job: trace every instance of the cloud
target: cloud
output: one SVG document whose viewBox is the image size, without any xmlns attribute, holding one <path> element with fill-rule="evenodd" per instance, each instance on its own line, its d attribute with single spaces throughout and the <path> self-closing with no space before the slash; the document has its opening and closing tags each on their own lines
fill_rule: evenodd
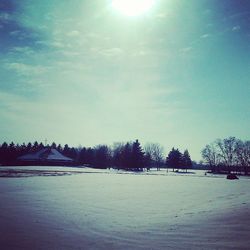
<svg viewBox="0 0 250 250">
<path fill-rule="evenodd" d="M 236 27 L 235 25 L 232 29 L 233 32 L 236 32 L 240 30 L 241 28 L 238 24 Z"/>
<path fill-rule="evenodd" d="M 71 73 L 75 75 L 77 74 L 75 73 L 83 72 L 83 71 L 91 69 L 91 66 L 89 65 L 84 64 L 83 62 L 69 61 L 64 60 L 62 61 L 57 61 L 54 65 L 54 69 L 55 69 L 62 72 L 63 74 L 67 73 Z"/>
<path fill-rule="evenodd" d="M 90 32 L 86 34 L 86 37 L 96 39 L 100 38 L 100 35 L 98 33 L 92 32 Z"/>
<path fill-rule="evenodd" d="M 76 37 L 80 35 L 81 33 L 77 30 L 73 30 L 69 32 L 68 31 L 67 36 L 72 37 Z"/>
<path fill-rule="evenodd" d="M 16 62 L 11 62 L 13 63 L 5 63 L 5 68 L 8 70 L 12 70 L 19 74 L 24 76 L 33 75 L 39 75 L 45 73 L 47 71 L 48 67 L 43 66 L 39 65 L 33 65 Z"/>
<path fill-rule="evenodd" d="M 42 46 L 50 48 L 60 49 L 65 48 L 66 44 L 59 40 L 38 40 L 34 43 L 37 44 L 35 45 Z"/>
<path fill-rule="evenodd" d="M 15 31 L 11 31 L 10 34 L 9 32 L 10 36 L 15 36 L 13 37 L 18 36 L 19 36 L 21 32 L 20 30 L 13 30 Z"/>
<path fill-rule="evenodd" d="M 68 50 L 65 50 L 61 52 L 62 54 L 63 55 L 67 57 L 74 57 L 82 55 L 81 54 L 81 52 L 77 51 L 70 50 L 72 51 Z"/>
<path fill-rule="evenodd" d="M 236 19 L 241 18 L 245 16 L 249 16 L 250 12 L 250 11 L 241 11 L 243 12 L 239 12 L 234 14 L 228 17 L 231 19 Z"/>
<path fill-rule="evenodd" d="M 27 40 L 32 39 L 36 40 L 37 36 L 38 38 L 38 33 L 35 32 L 30 30 L 29 31 L 24 29 L 20 30 L 14 30 L 9 32 L 10 37 L 17 38 L 15 39 L 22 40 Z"/>
<path fill-rule="evenodd" d="M 14 47 L 10 49 L 10 53 L 17 53 L 28 56 L 33 55 L 35 52 L 31 47 L 27 46 L 22 47 L 16 46 L 18 47 Z M 18 56 L 20 56 L 19 54 Z"/>
<path fill-rule="evenodd" d="M 111 48 L 107 49 L 103 49 L 99 51 L 99 54 L 110 57 L 117 56 L 119 56 L 123 54 L 125 52 L 120 48 Z"/>
<path fill-rule="evenodd" d="M 205 39 L 211 36 L 212 35 L 207 33 L 200 36 L 202 37 L 199 38 Z"/>
<path fill-rule="evenodd" d="M 193 49 L 192 47 L 184 47 L 186 48 L 181 48 L 179 51 L 179 52 L 184 54 L 187 53 L 191 52 Z"/>
<path fill-rule="evenodd" d="M 65 44 L 63 42 L 59 41 L 53 41 L 49 44 L 53 47 L 58 48 L 64 48 L 65 46 Z"/>
<path fill-rule="evenodd" d="M 6 12 L 2 12 L 1 14 L 0 12 L 0 22 L 7 23 L 13 20 L 12 14 L 11 16 L 10 14 Z"/>
<path fill-rule="evenodd" d="M 163 53 L 157 51 L 157 53 L 154 49 L 142 48 L 141 49 L 137 49 L 131 54 L 134 56 L 144 57 L 145 56 L 159 56 L 159 54 L 163 55 Z"/>
</svg>

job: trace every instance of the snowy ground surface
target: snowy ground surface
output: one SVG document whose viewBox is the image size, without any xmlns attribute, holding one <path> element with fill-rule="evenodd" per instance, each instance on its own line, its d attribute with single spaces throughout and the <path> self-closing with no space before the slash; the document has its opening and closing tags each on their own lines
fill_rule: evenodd
<svg viewBox="0 0 250 250">
<path fill-rule="evenodd" d="M 87 168 L 38 167 L 0 167 L 0 175 L 8 178 L 0 178 L 0 249 L 249 249 L 250 243 L 250 179 L 242 177 L 235 181 L 226 180 L 225 176 L 218 176 L 204 175 L 204 171 L 196 171 L 188 174 L 167 172 L 165 170 L 140 173 L 132 173 L 114 170 L 99 170 Z"/>
</svg>

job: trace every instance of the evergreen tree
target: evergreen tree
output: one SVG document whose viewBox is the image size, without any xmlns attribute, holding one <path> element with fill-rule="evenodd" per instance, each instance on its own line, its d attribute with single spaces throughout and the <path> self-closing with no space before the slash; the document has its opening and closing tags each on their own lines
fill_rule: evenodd
<svg viewBox="0 0 250 250">
<path fill-rule="evenodd" d="M 99 145 L 94 149 L 95 153 L 95 155 L 94 153 L 95 159 L 94 166 L 98 168 L 108 168 L 106 167 L 110 166 L 110 160 L 111 156 L 110 155 L 110 151 L 108 147 L 109 146 L 103 145 Z"/>
<path fill-rule="evenodd" d="M 5 141 L 1 146 L 0 151 L 0 163 L 2 164 L 6 164 L 7 160 L 6 158 L 8 149 L 8 145 Z"/>
<path fill-rule="evenodd" d="M 131 167 L 136 170 L 142 170 L 144 166 L 144 153 L 138 140 L 137 140 L 133 143 L 132 147 L 131 158 Z"/>
<path fill-rule="evenodd" d="M 185 150 L 182 156 L 182 167 L 187 170 L 188 169 L 192 168 L 192 161 L 189 153 L 188 150 Z"/>
<path fill-rule="evenodd" d="M 37 141 L 35 141 L 32 147 L 32 151 L 35 152 L 39 150 L 39 145 Z"/>
<path fill-rule="evenodd" d="M 86 155 L 87 149 L 84 147 L 80 149 L 79 153 L 78 162 L 81 164 L 86 164 Z"/>
<path fill-rule="evenodd" d="M 172 148 L 172 149 L 169 153 L 166 159 L 166 164 L 167 168 L 173 168 L 173 171 L 180 168 L 182 163 L 182 156 L 181 152 L 177 149 Z"/>
<path fill-rule="evenodd" d="M 17 156 L 18 156 L 18 151 L 16 146 L 12 141 L 9 145 L 5 142 L 1 145 L 0 152 L 0 163 L 4 165 L 11 165 L 15 164 Z"/>
<path fill-rule="evenodd" d="M 18 153 L 19 151 L 18 156 L 21 156 L 27 153 L 33 152 L 32 151 L 32 144 L 30 143 L 29 142 L 26 146 L 25 143 L 24 143 L 20 146 L 18 146 Z"/>
<path fill-rule="evenodd" d="M 38 150 L 40 150 L 44 148 L 44 146 L 42 142 L 38 145 Z"/>
<path fill-rule="evenodd" d="M 69 144 L 65 144 L 64 146 L 63 153 L 65 156 L 70 157 L 70 149 L 68 145 Z"/>
<path fill-rule="evenodd" d="M 71 149 L 70 147 L 69 153 L 69 157 L 75 161 L 77 161 L 78 152 L 77 151 L 73 146 Z"/>
<path fill-rule="evenodd" d="M 130 143 L 126 143 L 122 150 L 121 155 L 121 165 L 123 169 L 131 169 L 132 165 L 132 147 Z"/>
<path fill-rule="evenodd" d="M 24 142 L 21 147 L 24 149 L 25 149 L 25 150 L 27 153 L 31 151 L 32 149 L 32 144 L 29 142 L 26 147 Z"/>
<path fill-rule="evenodd" d="M 17 149 L 14 143 L 15 142 L 11 142 L 8 148 L 7 153 L 7 161 L 8 163 L 6 164 L 12 164 L 10 165 L 14 164 L 18 155 L 17 154 Z"/>
<path fill-rule="evenodd" d="M 87 148 L 86 153 L 86 160 L 85 164 L 88 164 L 93 166 L 94 162 L 94 150 L 91 148 Z"/>
<path fill-rule="evenodd" d="M 122 164 L 122 158 L 124 147 L 125 145 L 122 143 L 114 143 L 112 153 L 112 162 L 113 166 L 117 167 L 119 169 L 123 167 Z"/>
<path fill-rule="evenodd" d="M 61 144 L 59 144 L 57 145 L 57 149 L 61 154 L 63 150 Z"/>
</svg>

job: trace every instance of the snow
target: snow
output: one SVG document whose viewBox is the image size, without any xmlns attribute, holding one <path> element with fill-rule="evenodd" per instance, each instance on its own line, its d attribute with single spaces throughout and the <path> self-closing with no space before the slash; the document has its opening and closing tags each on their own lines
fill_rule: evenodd
<svg viewBox="0 0 250 250">
<path fill-rule="evenodd" d="M 25 160 L 29 161 L 34 160 L 39 160 L 43 159 L 52 160 L 69 161 L 72 161 L 72 159 L 63 155 L 55 149 L 51 149 L 47 147 L 45 148 L 38 151 L 38 152 L 26 154 L 18 158 L 20 160 Z"/>
<path fill-rule="evenodd" d="M 26 154 L 18 158 L 21 160 L 38 160 L 40 159 L 40 155 L 46 152 L 47 150 L 47 148 L 43 148 L 45 149 L 41 149 L 40 151 L 33 153 Z"/>
<path fill-rule="evenodd" d="M 15 170 L 52 171 L 66 172 L 70 175 L 60 176 L 37 176 L 30 178 L 0 178 L 0 245 L 7 249 L 189 249 L 248 249 L 250 242 L 250 202 L 249 198 L 250 188 L 250 179 L 242 178 L 236 181 L 229 181 L 223 176 L 215 177 L 205 176 L 203 171 L 196 171 L 192 174 L 176 174 L 165 170 L 140 173 L 136 174 L 115 170 L 101 170 L 86 168 L 73 168 L 51 167 L 22 167 L 11 168 L 1 167 L 0 172 L 9 169 Z"/>
<path fill-rule="evenodd" d="M 72 159 L 68 157 L 62 155 L 61 153 L 54 149 L 51 149 L 50 153 L 47 158 L 49 160 L 63 160 L 72 161 Z"/>
</svg>

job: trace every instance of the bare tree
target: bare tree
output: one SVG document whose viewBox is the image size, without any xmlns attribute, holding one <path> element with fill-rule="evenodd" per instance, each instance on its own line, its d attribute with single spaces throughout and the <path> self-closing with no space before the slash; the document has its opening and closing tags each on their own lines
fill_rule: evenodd
<svg viewBox="0 0 250 250">
<path fill-rule="evenodd" d="M 163 165 L 164 161 L 164 147 L 157 143 L 147 143 L 144 148 L 145 153 L 149 156 L 152 162 L 152 165 L 156 166 L 157 170 L 160 170 L 160 167 Z"/>
<path fill-rule="evenodd" d="M 250 141 L 245 141 L 237 140 L 236 152 L 236 160 L 238 164 L 239 168 L 243 168 L 245 175 L 248 175 L 248 173 L 250 166 Z"/>
<path fill-rule="evenodd" d="M 215 143 L 211 143 L 211 144 L 205 146 L 201 153 L 204 160 L 211 168 L 213 172 L 215 172 L 219 170 L 218 167 L 219 167 L 220 159 L 221 158 L 219 154 Z"/>
<path fill-rule="evenodd" d="M 221 156 L 223 165 L 224 165 L 228 168 L 228 172 L 231 173 L 232 168 L 235 164 L 236 166 L 236 155 L 237 143 L 237 139 L 234 137 L 231 137 L 223 139 L 218 139 L 216 142 L 217 145 L 219 150 L 219 155 Z"/>
</svg>

